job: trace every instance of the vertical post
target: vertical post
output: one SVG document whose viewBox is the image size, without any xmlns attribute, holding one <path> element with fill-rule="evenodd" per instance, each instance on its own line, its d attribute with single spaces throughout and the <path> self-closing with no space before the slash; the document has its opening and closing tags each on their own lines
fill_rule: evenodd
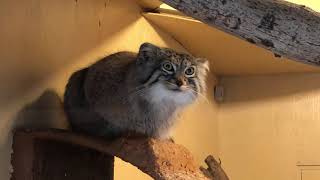
<svg viewBox="0 0 320 180">
<path fill-rule="evenodd" d="M 13 171 L 11 180 L 113 180 L 114 157 L 99 152 L 95 150 L 75 145 L 68 144 L 55 141 L 42 140 L 34 138 L 30 136 L 23 136 L 18 134 L 14 134 L 13 143 L 13 152 L 11 162 L 12 160 Z"/>
</svg>

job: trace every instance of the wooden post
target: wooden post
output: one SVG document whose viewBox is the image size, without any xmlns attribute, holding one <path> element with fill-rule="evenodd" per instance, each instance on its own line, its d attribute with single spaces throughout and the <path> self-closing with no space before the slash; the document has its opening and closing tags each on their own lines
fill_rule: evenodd
<svg viewBox="0 0 320 180">
<path fill-rule="evenodd" d="M 308 64 L 320 65 L 320 14 L 304 6 L 298 5 L 281 0 L 162 0 L 162 1 L 186 14 L 207 24 L 245 40 L 256 45 L 272 51 L 277 56 L 282 56 Z M 220 42 L 211 42 L 215 44 Z"/>
<path fill-rule="evenodd" d="M 30 136 L 26 136 L 22 134 L 15 133 L 13 140 L 13 149 L 12 160 L 13 172 L 11 180 L 113 180 L 113 163 L 114 159 L 113 157 L 100 152 L 77 145 L 50 140 L 40 139 Z"/>
</svg>

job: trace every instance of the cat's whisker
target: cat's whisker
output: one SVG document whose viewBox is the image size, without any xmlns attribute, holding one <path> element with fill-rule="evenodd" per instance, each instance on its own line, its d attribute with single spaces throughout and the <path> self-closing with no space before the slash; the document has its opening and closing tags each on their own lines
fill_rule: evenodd
<svg viewBox="0 0 320 180">
<path fill-rule="evenodd" d="M 187 87 L 187 89 L 192 91 L 196 94 L 192 94 L 195 95 L 193 96 L 200 95 L 198 96 L 204 99 L 206 103 L 210 104 L 208 99 L 207 99 L 205 95 L 201 94 L 201 93 L 196 91 L 191 88 Z M 176 86 L 176 85 L 170 82 L 167 82 L 167 83 L 172 85 L 175 86 Z"/>
<path fill-rule="evenodd" d="M 166 83 L 170 84 L 174 86 L 176 86 L 176 85 L 172 83 L 167 81 Z"/>
<path fill-rule="evenodd" d="M 207 104 L 211 104 L 210 103 L 206 96 L 199 92 L 198 92 L 191 88 L 187 87 L 187 89 L 192 91 L 196 94 L 193 94 L 194 96 L 199 95 L 200 98 L 204 99 L 204 100 Z M 167 83 L 172 85 L 175 86 L 176 86 L 176 85 L 170 82 L 167 82 Z"/>
<path fill-rule="evenodd" d="M 211 104 L 210 103 L 207 97 L 201 93 L 194 90 L 190 88 L 187 88 L 190 90 L 194 92 L 196 97 L 196 95 L 199 95 L 200 98 L 204 98 L 203 99 L 207 104 Z"/>
</svg>

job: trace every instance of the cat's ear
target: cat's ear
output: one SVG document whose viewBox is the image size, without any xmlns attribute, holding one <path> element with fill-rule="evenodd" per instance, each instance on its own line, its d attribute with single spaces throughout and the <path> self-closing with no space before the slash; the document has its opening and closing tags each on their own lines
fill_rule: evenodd
<svg viewBox="0 0 320 180">
<path fill-rule="evenodd" d="M 155 59 L 158 55 L 161 50 L 158 46 L 145 42 L 147 43 L 144 43 L 140 46 L 138 56 L 138 62 L 144 62 Z"/>
<path fill-rule="evenodd" d="M 209 61 L 207 59 L 203 58 L 196 58 L 196 59 L 198 66 L 199 66 L 206 70 L 207 71 L 209 71 Z"/>
</svg>

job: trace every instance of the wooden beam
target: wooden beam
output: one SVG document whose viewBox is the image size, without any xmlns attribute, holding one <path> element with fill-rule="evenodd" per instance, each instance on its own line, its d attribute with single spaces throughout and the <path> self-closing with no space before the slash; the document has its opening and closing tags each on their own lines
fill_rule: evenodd
<svg viewBox="0 0 320 180">
<path fill-rule="evenodd" d="M 271 51 L 277 56 L 283 56 L 301 62 L 314 65 L 320 65 L 320 14 L 304 6 L 298 5 L 280 0 L 197 0 L 161 0 L 165 3 L 186 14 L 207 24 L 226 32 Z M 217 44 L 220 42 L 211 42 Z"/>
<path fill-rule="evenodd" d="M 14 133 L 14 141 L 13 148 L 14 152 L 12 156 L 13 168 L 13 179 L 21 180 L 28 175 L 29 179 L 36 179 L 30 174 L 34 174 L 33 164 L 35 157 L 30 157 L 30 155 L 35 156 L 41 155 L 41 152 L 44 147 L 49 153 L 45 153 L 47 156 L 56 155 L 52 160 L 48 158 L 52 163 L 58 157 L 56 152 L 57 147 L 60 147 L 55 144 L 49 143 L 42 144 L 41 149 L 37 154 L 32 153 L 34 150 L 33 142 L 54 142 L 65 145 L 72 144 L 73 150 L 66 154 L 72 157 L 73 152 L 77 149 L 73 147 L 79 146 L 86 149 L 91 149 L 100 152 L 105 153 L 106 157 L 111 157 L 108 155 L 116 156 L 128 162 L 137 167 L 142 171 L 157 180 L 170 180 L 174 179 L 195 180 L 206 180 L 210 179 L 219 180 L 227 180 L 225 174 L 218 175 L 217 172 L 225 172 L 221 169 L 221 165 L 213 164 L 213 158 L 205 159 L 208 165 L 207 169 L 203 168 L 199 169 L 199 167 L 195 162 L 190 152 L 185 148 L 170 141 L 164 141 L 147 138 L 122 138 L 111 141 L 95 137 L 92 137 L 63 130 L 39 130 L 35 131 L 25 130 L 19 130 Z M 74 177 L 78 177 L 76 173 L 76 168 L 70 168 L 73 166 L 68 166 L 69 174 L 74 174 Z M 68 157 L 65 153 L 60 159 L 59 163 Z M 58 166 L 57 162 L 54 164 L 46 163 L 47 166 Z M 46 170 L 41 177 L 48 175 Z M 58 154 L 65 151 L 60 148 Z M 83 176 L 87 171 L 79 173 Z M 41 158 L 40 157 L 42 163 L 46 160 Z M 65 177 L 60 179 L 70 180 Z M 79 160 L 79 165 L 83 164 Z M 104 174 L 99 171 L 99 175 Z M 207 174 L 203 174 L 201 171 L 205 172 Z M 22 153 L 21 150 L 27 151 Z M 44 168 L 36 168 L 41 170 Z M 106 172 L 106 174 L 110 174 L 110 172 Z M 99 170 L 104 167 L 103 165 Z M 62 166 L 63 171 L 64 166 Z"/>
<path fill-rule="evenodd" d="M 159 6 L 163 3 L 161 1 L 157 0 L 136 0 L 137 3 L 146 11 L 151 11 L 156 9 L 160 7 Z"/>
</svg>

